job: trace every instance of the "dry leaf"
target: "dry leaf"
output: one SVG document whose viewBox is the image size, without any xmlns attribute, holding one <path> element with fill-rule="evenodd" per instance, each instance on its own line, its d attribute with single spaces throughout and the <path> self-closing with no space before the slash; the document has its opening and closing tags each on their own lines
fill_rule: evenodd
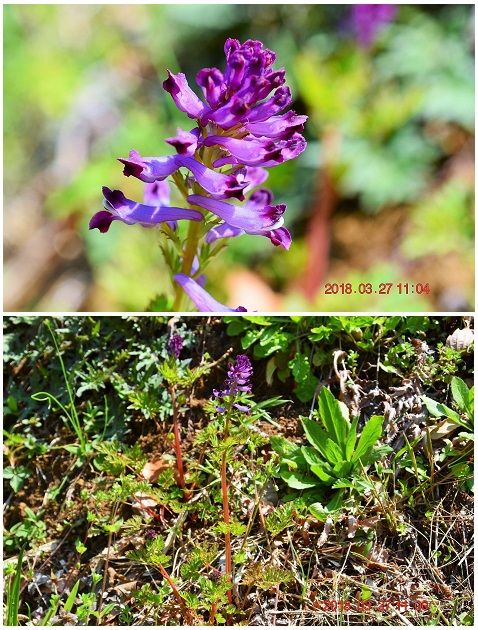
<svg viewBox="0 0 478 630">
<path fill-rule="evenodd" d="M 164 470 L 168 468 L 169 464 L 163 460 L 159 459 L 151 462 L 147 462 L 143 468 L 141 475 L 149 482 L 153 483 L 157 480 L 159 476 Z"/>
</svg>

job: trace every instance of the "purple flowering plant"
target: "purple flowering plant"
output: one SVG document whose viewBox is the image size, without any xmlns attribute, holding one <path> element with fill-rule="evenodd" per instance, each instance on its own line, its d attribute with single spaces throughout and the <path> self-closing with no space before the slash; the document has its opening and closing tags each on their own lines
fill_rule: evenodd
<svg viewBox="0 0 478 630">
<path fill-rule="evenodd" d="M 204 270 L 209 262 L 225 245 L 227 239 L 249 234 L 266 237 L 273 245 L 288 250 L 291 244 L 291 236 L 284 224 L 285 204 L 274 202 L 272 192 L 262 186 L 268 176 L 268 169 L 299 156 L 306 149 L 306 142 L 301 133 L 308 117 L 287 109 L 292 101 L 290 89 L 286 84 L 285 69 L 273 69 L 276 55 L 259 41 L 227 39 L 224 48 L 226 63 L 224 72 L 217 68 L 203 68 L 196 74 L 196 81 L 203 93 L 204 101 L 191 89 L 184 74 L 168 72 L 168 77 L 163 84 L 178 109 L 196 122 L 191 130 L 178 129 L 176 136 L 165 139 L 177 153 L 160 157 L 144 157 L 135 149 L 125 158 L 119 158 L 126 176 L 132 176 L 144 182 L 143 203 L 126 198 L 121 191 L 103 187 L 104 208 L 91 218 L 89 227 L 107 233 L 113 220 L 150 227 L 158 226 L 164 238 L 161 248 L 172 277 L 174 292 L 173 311 L 180 311 L 185 293 L 200 312 L 245 311 L 245 307 L 229 308 L 216 301 L 204 288 Z M 171 206 L 169 177 L 183 199 L 179 206 Z M 188 222 L 186 234 L 179 228 L 179 222 Z"/>
</svg>

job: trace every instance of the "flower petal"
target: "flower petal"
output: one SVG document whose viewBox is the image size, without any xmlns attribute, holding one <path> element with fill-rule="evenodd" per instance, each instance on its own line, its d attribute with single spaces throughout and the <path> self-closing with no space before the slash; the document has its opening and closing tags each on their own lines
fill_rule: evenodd
<svg viewBox="0 0 478 630">
<path fill-rule="evenodd" d="M 308 117 L 304 115 L 297 115 L 292 109 L 286 113 L 280 116 L 272 116 L 264 122 L 247 123 L 243 126 L 253 135 L 278 139 L 286 139 L 292 136 L 294 133 L 303 131 L 304 125 Z"/>
<path fill-rule="evenodd" d="M 306 142 L 301 134 L 297 133 L 287 140 L 275 140 L 267 138 L 257 138 L 250 136 L 240 139 L 217 136 L 211 136 L 205 140 L 204 144 L 210 145 L 215 144 L 222 146 L 230 153 L 230 156 L 220 158 L 214 162 L 214 166 L 217 167 L 227 164 L 243 164 L 251 166 L 273 167 L 296 157 L 306 149 Z"/>
<path fill-rule="evenodd" d="M 125 197 L 121 191 L 103 187 L 104 200 L 105 210 L 95 214 L 91 220 L 89 225 L 90 229 L 98 228 L 102 232 L 107 232 L 112 221 L 119 220 L 129 225 L 140 224 L 146 227 L 150 227 L 162 222 L 174 221 L 184 219 L 200 221 L 203 217 L 200 212 L 188 209 L 164 206 L 151 206 L 135 202 Z"/>
<path fill-rule="evenodd" d="M 170 201 L 170 188 L 167 181 L 156 181 L 154 182 L 145 184 L 143 201 L 147 205 L 158 206 L 169 205 Z"/>
<path fill-rule="evenodd" d="M 216 300 L 194 280 L 184 274 L 176 274 L 174 277 L 175 281 L 179 283 L 183 289 L 200 312 L 223 312 L 246 311 L 245 307 L 239 307 L 236 309 L 232 309 L 222 304 Z"/>
<path fill-rule="evenodd" d="M 277 89 L 271 98 L 265 101 L 254 108 L 248 113 L 246 122 L 260 122 L 266 120 L 272 116 L 274 116 L 290 104 L 292 100 L 290 89 L 284 86 L 277 88 Z"/>
<path fill-rule="evenodd" d="M 258 231 L 268 231 L 276 229 L 282 226 L 284 221 L 283 214 L 286 208 L 285 204 L 280 204 L 273 206 L 269 205 L 253 212 L 246 206 L 235 206 L 225 202 L 200 195 L 193 194 L 188 196 L 188 200 L 192 203 L 200 206 L 212 212 L 221 218 L 227 223 L 234 227 L 242 229 L 250 233 L 254 233 Z"/>
<path fill-rule="evenodd" d="M 170 93 L 177 107 L 191 118 L 198 118 L 204 114 L 206 108 L 204 104 L 189 86 L 186 77 L 182 72 L 175 75 L 168 70 L 168 77 L 163 83 L 163 88 Z"/>
<path fill-rule="evenodd" d="M 202 88 L 205 97 L 208 103 L 211 107 L 215 107 L 226 89 L 222 72 L 216 68 L 204 68 L 197 73 L 196 77 L 196 81 Z"/>
<path fill-rule="evenodd" d="M 286 227 L 281 227 L 267 233 L 263 233 L 263 235 L 269 238 L 274 246 L 280 246 L 287 250 L 289 250 L 292 240 L 291 235 L 289 231 Z"/>
<path fill-rule="evenodd" d="M 252 136 L 241 139 L 223 136 L 212 136 L 207 137 L 204 141 L 204 145 L 209 146 L 218 145 L 226 149 L 235 160 L 229 161 L 231 163 L 238 163 L 253 166 L 259 166 L 268 161 L 275 160 L 281 161 L 281 146 L 277 143 L 270 139 L 258 139 Z M 219 159 L 221 165 L 228 162 L 226 159 Z M 216 162 L 214 166 L 220 166 Z"/>
<path fill-rule="evenodd" d="M 179 155 L 193 155 L 198 145 L 198 140 L 200 133 L 199 127 L 187 132 L 178 128 L 177 131 L 177 135 L 166 139 L 166 142 L 174 147 Z"/>
<path fill-rule="evenodd" d="M 205 241 L 210 244 L 216 240 L 222 238 L 229 238 L 238 236 L 245 233 L 242 229 L 232 226 L 226 223 L 222 223 L 212 228 L 206 233 Z"/>
<path fill-rule="evenodd" d="M 244 199 L 243 189 L 250 183 L 245 181 L 243 177 L 239 178 L 235 175 L 227 175 L 216 172 L 190 156 L 177 156 L 177 163 L 189 169 L 194 175 L 197 182 L 208 192 L 216 198 L 236 198 L 240 200 Z"/>
<path fill-rule="evenodd" d="M 263 168 L 259 167 L 255 167 L 247 166 L 245 174 L 245 178 L 249 183 L 244 192 L 248 192 L 265 181 L 266 181 L 269 175 L 269 172 Z"/>
<path fill-rule="evenodd" d="M 143 158 L 136 150 L 131 150 L 128 158 L 119 158 L 119 161 L 123 163 L 125 167 L 123 172 L 127 176 L 131 175 L 145 182 L 151 183 L 157 180 L 162 180 L 178 170 L 179 166 L 176 161 L 178 156 L 174 155 L 159 157 L 147 157 Z"/>
</svg>

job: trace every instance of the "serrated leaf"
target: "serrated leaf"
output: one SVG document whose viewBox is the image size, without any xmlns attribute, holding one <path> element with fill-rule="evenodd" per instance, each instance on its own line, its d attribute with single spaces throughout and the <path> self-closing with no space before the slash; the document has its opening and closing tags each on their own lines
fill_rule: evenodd
<svg viewBox="0 0 478 630">
<path fill-rule="evenodd" d="M 305 381 L 311 374 L 309 358 L 303 354 L 297 353 L 289 363 L 289 367 L 290 367 L 295 380 L 298 383 Z"/>
<path fill-rule="evenodd" d="M 358 461 L 365 456 L 368 451 L 373 447 L 379 438 L 382 432 L 383 416 L 372 416 L 365 425 L 360 436 L 359 440 L 352 459 L 354 463 Z"/>
</svg>

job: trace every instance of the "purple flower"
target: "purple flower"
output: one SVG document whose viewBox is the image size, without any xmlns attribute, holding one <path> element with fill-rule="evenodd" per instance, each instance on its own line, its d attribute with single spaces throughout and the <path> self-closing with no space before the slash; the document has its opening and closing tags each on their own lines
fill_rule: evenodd
<svg viewBox="0 0 478 630">
<path fill-rule="evenodd" d="M 283 226 L 279 225 L 280 221 L 274 225 L 260 229 L 256 227 L 250 228 L 238 227 L 237 225 L 233 225 L 225 219 L 226 215 L 223 211 L 221 215 L 217 212 L 218 215 L 226 221 L 210 229 L 206 235 L 205 239 L 207 243 L 211 243 L 218 239 L 222 238 L 235 237 L 244 234 L 262 235 L 270 239 L 275 246 L 281 246 L 288 251 L 291 243 L 291 237 L 289 231 Z M 271 206 L 272 198 L 272 193 L 266 189 L 259 189 L 253 193 L 244 207 L 248 212 L 248 216 L 263 216 L 265 208 L 277 208 L 277 206 Z M 237 215 L 234 219 L 236 224 L 239 222 Z M 197 205 L 202 205 L 199 201 Z"/>
<path fill-rule="evenodd" d="M 198 142 L 200 131 L 198 127 L 188 132 L 177 128 L 177 134 L 175 137 L 167 138 L 166 142 L 175 148 L 178 154 L 185 155 L 193 155 L 198 146 Z"/>
<path fill-rule="evenodd" d="M 122 192 L 118 190 L 113 191 L 106 187 L 103 187 L 104 201 L 105 210 L 96 213 L 89 222 L 89 229 L 97 228 L 101 232 L 107 232 L 112 222 L 118 220 L 129 225 L 140 224 L 145 227 L 151 227 L 160 223 L 186 219 L 199 221 L 203 218 L 201 213 L 190 209 L 162 206 L 153 206 L 142 204 L 126 198 Z"/>
<path fill-rule="evenodd" d="M 360 45 L 365 48 L 370 47 L 373 43 L 377 34 L 382 28 L 393 20 L 395 16 L 397 8 L 395 4 L 357 4 L 351 6 L 351 18 L 353 31 Z"/>
<path fill-rule="evenodd" d="M 177 359 L 179 358 L 183 345 L 183 340 L 181 336 L 177 334 L 173 334 L 170 338 L 168 342 L 167 349 L 169 354 Z"/>
<path fill-rule="evenodd" d="M 176 274 L 173 279 L 184 288 L 183 289 L 200 312 L 245 312 L 248 310 L 241 306 L 235 309 L 230 308 L 222 304 L 216 300 L 197 282 L 184 274 Z"/>
<path fill-rule="evenodd" d="M 230 364 L 224 386 L 223 390 L 213 390 L 214 394 L 221 402 L 231 397 L 235 397 L 238 393 L 249 393 L 252 389 L 250 382 L 253 372 L 252 364 L 246 355 L 237 355 L 236 360 Z M 239 410 L 245 412 L 249 412 L 249 407 L 233 401 L 233 406 Z M 217 407 L 217 411 L 221 413 L 225 411 L 225 407 L 221 405 Z"/>
<path fill-rule="evenodd" d="M 187 200 L 193 204 L 205 208 L 218 216 L 231 226 L 242 229 L 248 233 L 255 234 L 276 229 L 282 226 L 284 222 L 283 216 L 286 206 L 282 204 L 273 205 L 265 204 L 260 207 L 256 205 L 253 210 L 251 201 L 244 206 L 238 206 L 204 196 L 200 195 L 190 195 Z"/>
<path fill-rule="evenodd" d="M 168 78 L 163 83 L 163 88 L 170 93 L 177 107 L 191 118 L 199 118 L 205 110 L 205 106 L 189 86 L 186 77 L 182 72 L 175 75 L 168 70 Z"/>
<path fill-rule="evenodd" d="M 206 247 L 218 238 L 235 237 L 245 234 L 264 236 L 277 246 L 289 249 L 292 237 L 284 224 L 285 204 L 271 204 L 272 195 L 264 189 L 256 190 L 268 177 L 267 169 L 297 157 L 307 148 L 302 133 L 307 117 L 286 109 L 293 101 L 283 68 L 273 69 L 276 55 L 259 41 L 250 39 L 244 42 L 229 38 L 224 44 L 225 68 L 202 68 L 195 77 L 203 95 L 201 99 L 190 86 L 184 74 L 169 72 L 162 86 L 169 93 L 178 109 L 196 122 L 190 131 L 178 129 L 176 135 L 165 140 L 177 152 L 167 156 L 144 157 L 137 151 L 131 150 L 128 157 L 118 159 L 124 166 L 124 175 L 134 177 L 145 183 L 144 205 L 126 199 L 122 193 L 105 188 L 105 210 L 94 215 L 89 225 L 106 232 L 114 219 L 149 226 L 166 221 L 174 230 L 178 219 L 203 220 L 210 228 L 196 230 L 186 237 L 179 231 L 174 235 L 166 231 L 167 236 L 176 240 L 167 261 L 172 268 L 184 271 L 174 277 L 200 310 L 221 312 L 231 310 L 217 302 L 199 285 L 205 280 L 200 269 L 190 270 L 192 258 L 204 265 L 218 249 Z M 169 208 L 169 190 L 164 181 L 171 176 L 184 200 L 198 209 Z"/>
</svg>

